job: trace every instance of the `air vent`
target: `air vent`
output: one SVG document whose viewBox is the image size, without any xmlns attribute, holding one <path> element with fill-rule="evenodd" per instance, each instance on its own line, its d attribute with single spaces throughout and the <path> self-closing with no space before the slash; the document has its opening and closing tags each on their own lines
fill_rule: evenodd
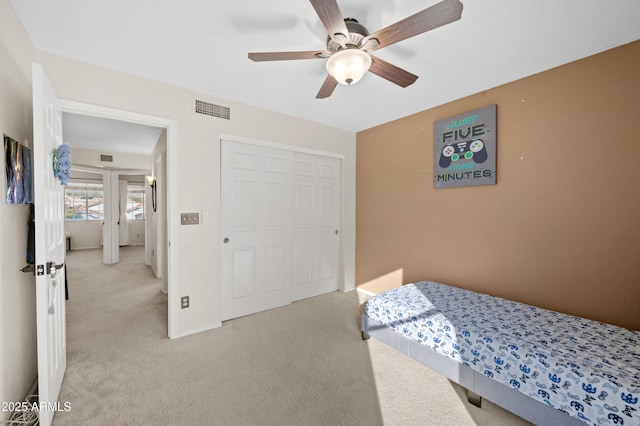
<svg viewBox="0 0 640 426">
<path fill-rule="evenodd" d="M 99 154 L 99 161 L 102 162 L 107 162 L 112 163 L 113 161 L 113 155 L 107 154 Z"/>
<path fill-rule="evenodd" d="M 220 118 L 230 120 L 230 108 L 214 104 L 199 100 L 195 100 L 195 112 L 201 114 Z"/>
</svg>

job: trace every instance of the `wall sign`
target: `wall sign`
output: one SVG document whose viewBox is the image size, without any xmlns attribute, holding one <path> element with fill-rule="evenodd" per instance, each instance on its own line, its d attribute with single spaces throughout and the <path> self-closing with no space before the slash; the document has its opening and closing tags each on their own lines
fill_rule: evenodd
<svg viewBox="0 0 640 426">
<path fill-rule="evenodd" d="M 434 188 L 441 188 L 495 184 L 496 180 L 496 104 L 440 120 L 434 122 Z"/>
</svg>

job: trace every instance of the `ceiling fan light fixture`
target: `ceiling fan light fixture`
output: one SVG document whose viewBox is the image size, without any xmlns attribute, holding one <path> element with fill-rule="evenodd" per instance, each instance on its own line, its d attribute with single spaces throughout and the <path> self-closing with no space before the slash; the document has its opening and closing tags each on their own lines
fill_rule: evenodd
<svg viewBox="0 0 640 426">
<path fill-rule="evenodd" d="M 348 48 L 335 53 L 327 60 L 326 65 L 327 72 L 339 83 L 345 85 L 349 85 L 357 83 L 370 68 L 372 61 L 369 54 L 357 48 Z"/>
</svg>

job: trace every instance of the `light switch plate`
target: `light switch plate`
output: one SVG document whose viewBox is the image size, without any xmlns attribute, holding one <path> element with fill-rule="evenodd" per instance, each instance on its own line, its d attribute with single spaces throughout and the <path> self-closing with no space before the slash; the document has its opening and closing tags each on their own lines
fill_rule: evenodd
<svg viewBox="0 0 640 426">
<path fill-rule="evenodd" d="M 194 225 L 199 224 L 199 213 L 181 213 L 180 215 L 181 221 L 181 225 Z"/>
</svg>

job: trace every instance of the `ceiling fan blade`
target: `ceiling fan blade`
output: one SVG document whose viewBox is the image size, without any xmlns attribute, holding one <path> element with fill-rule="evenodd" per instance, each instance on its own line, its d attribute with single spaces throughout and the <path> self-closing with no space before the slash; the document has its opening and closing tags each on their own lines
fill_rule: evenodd
<svg viewBox="0 0 640 426">
<path fill-rule="evenodd" d="M 330 54 L 329 52 L 321 51 L 295 51 L 291 52 L 256 52 L 247 54 L 250 60 L 257 61 L 269 61 L 288 60 L 311 59 L 323 58 Z"/>
<path fill-rule="evenodd" d="M 385 79 L 402 87 L 406 87 L 414 83 L 419 77 L 403 69 L 389 63 L 377 57 L 371 55 L 372 63 L 369 71 Z"/>
<path fill-rule="evenodd" d="M 338 83 L 331 75 L 327 75 L 327 77 L 324 82 L 317 95 L 316 94 L 316 99 L 322 99 L 331 96 Z"/>
<path fill-rule="evenodd" d="M 443 0 L 443 1 L 382 29 L 377 31 L 363 39 L 362 46 L 370 39 L 377 39 L 379 43 L 375 50 L 423 33 L 458 20 L 461 18 L 463 6 L 459 0 Z"/>
<path fill-rule="evenodd" d="M 345 47 L 345 43 L 348 38 L 349 34 L 342 14 L 336 0 L 310 0 L 310 1 L 316 12 L 331 38 L 343 47 Z"/>
</svg>

